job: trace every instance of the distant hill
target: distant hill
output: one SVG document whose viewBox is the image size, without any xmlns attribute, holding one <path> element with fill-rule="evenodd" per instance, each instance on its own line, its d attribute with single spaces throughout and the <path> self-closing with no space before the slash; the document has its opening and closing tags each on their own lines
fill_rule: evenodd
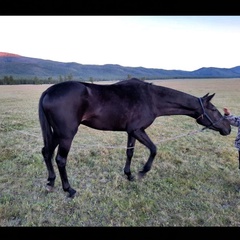
<svg viewBox="0 0 240 240">
<path fill-rule="evenodd" d="M 96 80 L 119 80 L 126 79 L 128 76 L 143 79 L 162 79 L 185 78 L 240 78 L 240 65 L 232 68 L 217 68 L 213 67 L 205 68 L 204 67 L 194 71 L 171 70 L 137 67 L 124 67 L 116 64 L 96 65 L 85 65 L 73 62 L 66 63 L 62 62 L 25 57 L 16 54 L 0 52 L 0 78 L 7 76 L 11 76 L 15 79 L 34 79 L 32 78 L 46 79 L 50 78 L 57 79 L 69 76 L 75 80 L 87 80 L 91 79 Z"/>
</svg>

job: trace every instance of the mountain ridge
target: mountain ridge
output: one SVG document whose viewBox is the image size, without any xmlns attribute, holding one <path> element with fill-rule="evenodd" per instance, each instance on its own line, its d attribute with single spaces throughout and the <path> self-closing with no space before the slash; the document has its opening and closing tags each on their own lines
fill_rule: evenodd
<svg viewBox="0 0 240 240">
<path fill-rule="evenodd" d="M 130 77 L 134 77 L 142 79 L 162 79 L 185 78 L 240 78 L 240 66 L 236 66 L 232 68 L 203 67 L 193 71 L 175 70 L 168 70 L 155 68 L 133 67 L 122 66 L 118 64 L 106 64 L 102 65 L 86 64 L 82 64 L 74 62 L 64 62 L 35 58 L 27 57 L 16 54 L 4 52 L 0 52 L 0 78 L 7 76 L 11 76 L 15 79 L 34 79 L 32 78 L 46 79 L 50 78 L 57 79 L 64 77 L 69 77 L 75 80 L 87 80 L 91 79 L 96 80 L 122 80 Z"/>
</svg>

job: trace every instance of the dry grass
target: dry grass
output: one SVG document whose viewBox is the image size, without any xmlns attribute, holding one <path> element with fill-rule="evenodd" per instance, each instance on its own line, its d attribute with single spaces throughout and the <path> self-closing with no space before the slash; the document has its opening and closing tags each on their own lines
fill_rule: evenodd
<svg viewBox="0 0 240 240">
<path fill-rule="evenodd" d="M 78 191 L 78 195 L 71 201 L 67 200 L 62 189 L 58 172 L 55 191 L 47 195 L 45 188 L 47 173 L 41 154 L 42 142 L 38 119 L 37 106 L 40 95 L 49 85 L 19 85 L 17 86 L 0 86 L 0 147 L 1 151 L 0 164 L 0 226 L 240 226 L 240 178 L 236 150 L 233 146 L 237 128 L 233 128 L 231 135 L 224 137 L 215 132 L 209 130 L 184 137 L 168 140 L 178 135 L 200 129 L 192 119 L 185 116 L 172 116 L 158 118 L 147 131 L 153 141 L 157 143 L 158 153 L 154 162 L 152 169 L 142 181 L 128 182 L 123 173 L 125 158 L 126 133 L 117 132 L 103 132 L 81 126 L 75 138 L 69 155 L 67 168 L 70 182 L 74 188 Z M 233 112 L 240 115 L 239 105 L 240 99 L 239 91 L 240 87 L 240 79 L 224 79 L 182 80 L 176 80 L 154 81 L 154 84 L 159 84 L 187 92 L 196 96 L 203 96 L 208 92 L 217 94 L 212 101 L 219 109 L 227 105 Z M 136 174 L 141 169 L 149 154 L 145 147 L 137 142 L 135 152 L 132 162 L 132 172 Z"/>
</svg>

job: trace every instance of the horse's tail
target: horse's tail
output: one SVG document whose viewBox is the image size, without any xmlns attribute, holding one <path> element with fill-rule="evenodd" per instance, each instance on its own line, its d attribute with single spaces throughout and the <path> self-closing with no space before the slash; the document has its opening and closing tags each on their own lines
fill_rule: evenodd
<svg viewBox="0 0 240 240">
<path fill-rule="evenodd" d="M 41 96 L 39 102 L 39 120 L 41 128 L 44 145 L 44 148 L 42 149 L 42 153 L 44 156 L 48 153 L 51 152 L 53 137 L 53 132 L 51 127 L 46 116 L 43 106 L 43 100 L 46 94 L 45 91 Z"/>
</svg>

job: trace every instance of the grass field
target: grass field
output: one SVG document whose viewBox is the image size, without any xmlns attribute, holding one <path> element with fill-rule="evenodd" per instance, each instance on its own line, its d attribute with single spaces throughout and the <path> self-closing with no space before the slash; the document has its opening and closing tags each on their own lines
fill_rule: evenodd
<svg viewBox="0 0 240 240">
<path fill-rule="evenodd" d="M 40 95 L 49 85 L 15 85 L 0 87 L 0 226 L 240 226 L 240 171 L 238 167 L 238 155 L 234 145 L 237 129 L 233 127 L 230 135 L 222 136 L 218 133 L 210 130 L 195 132 L 203 128 L 192 119 L 186 116 L 177 116 L 159 117 L 147 130 L 151 139 L 157 144 L 158 152 L 151 170 L 142 181 L 129 182 L 122 173 L 125 162 L 125 148 L 127 140 L 127 133 L 99 131 L 81 126 L 74 140 L 68 159 L 67 169 L 70 183 L 78 192 L 74 199 L 68 200 L 62 189 L 58 172 L 54 161 L 57 177 L 54 192 L 48 193 L 45 190 L 47 171 L 41 155 L 42 141 L 38 118 L 38 102 Z M 227 106 L 236 115 L 240 114 L 240 79 L 220 79 L 180 80 L 162 80 L 151 82 L 186 92 L 199 97 L 209 93 L 217 93 L 211 101 L 222 112 L 222 107 Z M 143 145 L 137 142 L 131 166 L 132 172 L 136 174 L 147 160 L 149 152 Z"/>
</svg>

